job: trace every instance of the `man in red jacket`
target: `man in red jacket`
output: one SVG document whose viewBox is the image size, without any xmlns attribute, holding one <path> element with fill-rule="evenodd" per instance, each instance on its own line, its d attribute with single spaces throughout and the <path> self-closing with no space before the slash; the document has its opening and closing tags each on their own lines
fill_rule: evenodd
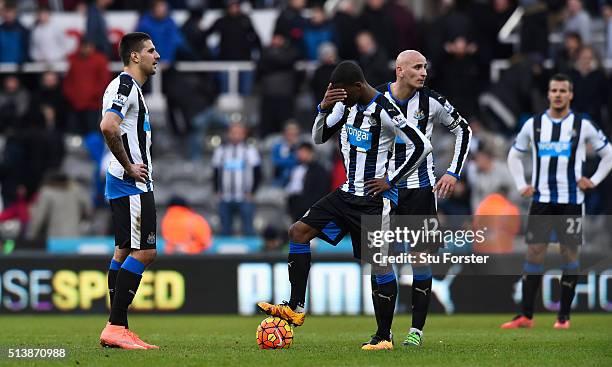
<svg viewBox="0 0 612 367">
<path fill-rule="evenodd" d="M 74 117 L 75 123 L 72 127 L 75 131 L 83 135 L 96 130 L 97 132 L 101 106 L 100 102 L 111 76 L 108 66 L 108 59 L 101 53 L 95 50 L 95 47 L 90 40 L 83 39 L 78 50 L 73 54 L 68 57 L 69 64 L 69 68 L 65 76 L 63 84 L 63 92 L 70 104 L 74 113 Z"/>
</svg>

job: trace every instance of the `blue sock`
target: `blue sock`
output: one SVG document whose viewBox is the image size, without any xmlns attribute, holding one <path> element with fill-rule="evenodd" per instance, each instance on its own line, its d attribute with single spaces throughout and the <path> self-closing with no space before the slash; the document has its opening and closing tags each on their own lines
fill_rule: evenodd
<svg viewBox="0 0 612 367">
<path fill-rule="evenodd" d="M 289 246 L 288 263 L 288 270 L 291 287 L 291 292 L 289 306 L 294 310 L 298 310 L 302 313 L 305 306 L 305 298 L 307 286 L 307 281 L 311 263 L 311 252 L 309 243 L 304 244 L 302 243 L 290 242 Z"/>
<path fill-rule="evenodd" d="M 113 258 L 110 263 L 109 266 L 109 270 L 111 270 L 118 271 L 121 267 L 123 263 L 117 261 Z"/>
<path fill-rule="evenodd" d="M 117 276 L 116 287 L 114 301 L 111 308 L 110 321 L 111 325 L 120 325 L 128 328 L 127 312 L 130 304 L 131 304 L 139 286 L 145 266 L 143 263 L 129 255 L 124 262 Z"/>
<path fill-rule="evenodd" d="M 392 270 L 385 274 L 375 274 L 376 289 L 373 293 L 373 299 L 375 306 L 375 311 L 377 311 L 377 330 L 376 335 L 386 340 L 391 340 L 391 330 L 398 290 L 396 278 L 394 271 Z"/>
<path fill-rule="evenodd" d="M 109 291 L 110 305 L 112 306 L 114 299 L 115 287 L 118 273 L 122 265 L 122 263 L 115 260 L 116 259 L 112 259 L 109 265 L 109 269 L 107 277 L 107 283 Z"/>
<path fill-rule="evenodd" d="M 533 318 L 535 298 L 541 282 L 544 269 L 542 264 L 536 264 L 525 261 L 523 268 L 524 274 L 522 281 L 522 291 L 521 314 L 530 319 Z"/>
<path fill-rule="evenodd" d="M 432 270 L 430 265 L 424 266 L 412 266 L 413 275 L 412 292 L 412 327 L 421 331 L 423 331 L 431 298 L 432 278 Z"/>
<path fill-rule="evenodd" d="M 292 254 L 296 254 L 311 253 L 310 244 L 308 243 L 304 244 L 302 243 L 298 243 L 290 241 L 289 244 L 289 253 Z"/>
<path fill-rule="evenodd" d="M 135 274 L 140 275 L 144 272 L 145 266 L 145 265 L 138 260 L 131 256 L 128 256 L 125 261 L 121 267 L 122 268 L 131 272 Z"/>
<path fill-rule="evenodd" d="M 397 279 L 393 270 L 391 270 L 391 271 L 385 274 L 380 275 L 376 274 L 375 276 L 376 280 L 376 283 L 379 285 L 388 283 L 393 281 Z"/>
<path fill-rule="evenodd" d="M 418 267 L 414 266 L 412 267 L 413 273 L 413 281 L 416 280 L 426 280 L 432 278 L 432 270 L 430 265 L 426 265 L 428 266 L 420 266 Z"/>
<path fill-rule="evenodd" d="M 532 263 L 525 261 L 523 268 L 524 273 L 531 274 L 542 274 L 544 269 L 542 264 L 538 264 Z"/>
</svg>

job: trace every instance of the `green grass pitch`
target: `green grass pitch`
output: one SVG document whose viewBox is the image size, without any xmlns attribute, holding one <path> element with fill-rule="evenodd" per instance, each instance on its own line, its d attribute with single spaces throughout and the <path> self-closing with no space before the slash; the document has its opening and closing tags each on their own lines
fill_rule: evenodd
<svg viewBox="0 0 612 367">
<path fill-rule="evenodd" d="M 145 340 L 160 346 L 161 350 L 133 351 L 100 348 L 97 338 L 106 321 L 103 316 L 42 316 L 0 316 L 1 331 L 0 336 L 0 366 L 38 366 L 42 365 L 63 366 L 240 366 L 279 366 L 283 367 L 306 366 L 536 366 L 612 366 L 612 315 L 598 314 L 576 314 L 572 320 L 572 330 L 553 330 L 554 318 L 552 314 L 536 315 L 536 328 L 529 330 L 500 330 L 498 325 L 512 315 L 465 315 L 449 316 L 433 315 L 429 317 L 423 347 L 409 348 L 400 345 L 410 322 L 409 316 L 398 316 L 394 323 L 395 347 L 393 351 L 362 351 L 358 348 L 374 329 L 374 317 L 307 317 L 305 325 L 295 329 L 294 343 L 289 350 L 258 350 L 255 338 L 256 325 L 265 317 L 213 316 L 150 316 L 134 315 L 130 317 L 130 327 Z M 16 360 L 7 358 L 8 347 L 66 347 L 70 356 L 60 360 Z"/>
</svg>

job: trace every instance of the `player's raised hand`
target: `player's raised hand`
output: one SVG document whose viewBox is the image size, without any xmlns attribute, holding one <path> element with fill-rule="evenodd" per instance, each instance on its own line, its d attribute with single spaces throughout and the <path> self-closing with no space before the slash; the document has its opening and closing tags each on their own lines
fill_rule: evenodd
<svg viewBox="0 0 612 367">
<path fill-rule="evenodd" d="M 578 187 L 582 190 L 592 189 L 596 187 L 596 186 L 590 179 L 585 177 L 581 177 L 577 182 Z"/>
<path fill-rule="evenodd" d="M 385 191 L 390 190 L 391 186 L 386 178 L 376 178 L 365 182 L 365 184 L 366 192 L 374 197 Z"/>
<path fill-rule="evenodd" d="M 321 109 L 326 110 L 330 109 L 334 106 L 336 102 L 340 102 L 346 100 L 347 94 L 345 90 L 341 88 L 332 88 L 332 84 L 329 83 L 325 94 L 323 100 L 320 105 Z"/>
<path fill-rule="evenodd" d="M 148 169 L 146 165 L 142 164 L 130 164 L 127 170 L 128 175 L 133 178 L 137 181 L 139 182 L 146 183 L 148 180 Z"/>
<path fill-rule="evenodd" d="M 526 198 L 531 197 L 533 196 L 535 192 L 535 188 L 533 186 L 529 185 L 528 186 L 524 188 L 521 192 L 521 196 Z"/>
<path fill-rule="evenodd" d="M 438 195 L 438 198 L 446 198 L 450 196 L 454 191 L 455 186 L 457 182 L 457 178 L 449 174 L 444 174 L 434 187 L 432 191 Z"/>
</svg>

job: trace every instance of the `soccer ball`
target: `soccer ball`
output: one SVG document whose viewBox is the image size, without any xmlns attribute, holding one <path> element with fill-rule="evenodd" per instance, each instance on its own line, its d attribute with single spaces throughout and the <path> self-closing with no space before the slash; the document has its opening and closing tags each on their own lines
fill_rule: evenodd
<svg viewBox="0 0 612 367">
<path fill-rule="evenodd" d="M 267 317 L 258 325 L 256 335 L 257 343 L 260 349 L 286 349 L 291 346 L 293 338 L 293 327 L 286 321 L 277 317 Z"/>
</svg>

